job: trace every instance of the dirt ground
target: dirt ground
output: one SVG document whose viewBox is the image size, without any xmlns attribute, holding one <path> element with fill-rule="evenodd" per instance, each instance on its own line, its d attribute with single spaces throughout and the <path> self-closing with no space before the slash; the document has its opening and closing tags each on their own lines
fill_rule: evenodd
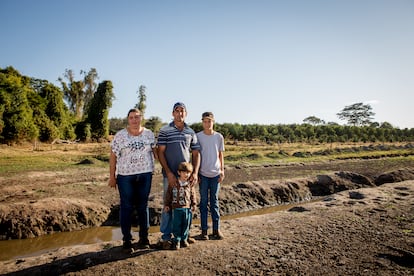
<svg viewBox="0 0 414 276">
<path fill-rule="evenodd" d="M 343 189 L 343 180 L 335 182 L 335 187 L 343 190 L 326 196 L 315 202 L 303 202 L 287 210 L 266 214 L 223 220 L 222 231 L 225 236 L 224 240 L 197 241 L 189 247 L 174 251 L 159 250 L 154 247 L 150 249 L 137 249 L 132 253 L 127 253 L 122 250 L 120 241 L 105 242 L 96 244 L 65 247 L 37 256 L 0 262 L 0 272 L 4 275 L 192 275 L 408 275 L 414 275 L 414 182 L 411 173 L 414 165 L 410 159 L 381 160 L 354 160 L 284 166 L 236 167 L 226 170 L 227 177 L 223 185 L 221 200 L 229 205 L 235 194 L 227 191 L 245 192 L 242 188 L 251 187 L 258 188 L 259 193 L 265 194 L 276 189 L 268 181 L 277 179 L 280 187 L 286 184 L 296 187 L 295 194 L 310 183 L 309 179 L 324 175 L 331 179 L 334 172 L 347 171 L 362 175 L 358 183 L 366 183 L 365 188 Z M 60 210 L 62 217 L 74 214 L 72 227 L 87 227 L 88 223 L 103 223 L 111 212 L 111 208 L 119 202 L 118 194 L 106 186 L 107 176 L 103 170 L 83 168 L 75 172 L 57 172 L 31 173 L 24 177 L 0 178 L 0 214 L 26 212 L 33 225 L 45 220 L 44 214 L 39 214 L 47 206 L 52 220 Z M 259 200 L 256 192 L 251 200 L 238 211 L 265 205 L 269 197 Z M 160 175 L 154 175 L 153 192 L 155 199 L 160 188 Z M 155 245 L 161 233 L 154 233 L 150 235 L 150 242 Z M 200 231 L 196 223 L 190 232 L 196 239 Z M 374 184 L 380 177 L 393 183 L 388 183 L 378 186 Z M 66 227 L 56 219 L 55 228 Z M 29 210 L 20 206 L 33 206 Z M 37 235 L 33 232 L 23 234 Z M 246 201 L 246 196 L 239 199 Z"/>
</svg>

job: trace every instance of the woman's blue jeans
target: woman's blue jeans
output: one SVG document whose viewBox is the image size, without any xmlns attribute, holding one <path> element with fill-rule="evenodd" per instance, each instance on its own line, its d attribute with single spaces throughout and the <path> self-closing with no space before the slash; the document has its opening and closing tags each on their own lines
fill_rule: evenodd
<svg viewBox="0 0 414 276">
<path fill-rule="evenodd" d="M 218 182 L 219 176 L 211 178 L 207 177 L 201 175 L 201 180 L 199 185 L 200 195 L 200 207 L 201 229 L 206 231 L 208 228 L 208 203 L 210 206 L 210 214 L 211 212 L 213 230 L 219 230 L 220 226 L 220 217 L 218 196 L 220 188 L 220 183 Z"/>
<path fill-rule="evenodd" d="M 120 196 L 120 219 L 121 229 L 123 236 L 123 241 L 128 241 L 132 240 L 131 230 L 132 222 L 132 216 L 134 208 L 136 208 L 138 217 L 139 235 L 140 239 L 148 239 L 149 218 L 148 201 L 151 188 L 152 178 L 152 172 L 151 172 L 141 174 L 124 176 L 120 175 L 117 176 L 117 183 Z"/>
</svg>

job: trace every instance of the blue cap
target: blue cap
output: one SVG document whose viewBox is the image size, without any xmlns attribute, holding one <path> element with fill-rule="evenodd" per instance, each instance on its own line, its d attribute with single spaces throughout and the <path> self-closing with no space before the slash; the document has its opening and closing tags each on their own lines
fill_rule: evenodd
<svg viewBox="0 0 414 276">
<path fill-rule="evenodd" d="M 181 102 L 176 102 L 178 103 L 175 103 L 173 107 L 173 111 L 177 110 L 176 109 L 176 108 L 181 107 L 184 109 L 186 109 L 186 108 L 185 104 Z"/>
</svg>

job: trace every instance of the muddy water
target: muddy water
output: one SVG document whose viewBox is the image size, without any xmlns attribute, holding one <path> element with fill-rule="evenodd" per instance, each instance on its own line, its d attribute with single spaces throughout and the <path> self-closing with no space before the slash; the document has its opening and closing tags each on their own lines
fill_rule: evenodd
<svg viewBox="0 0 414 276">
<path fill-rule="evenodd" d="M 28 239 L 14 240 L 0 241 L 0 261 L 15 259 L 43 254 L 47 252 L 50 252 L 59 248 L 69 246 L 91 244 L 122 239 L 122 235 L 119 227 L 99 227 L 91 228 L 79 231 L 65 232 Z M 249 216 L 271 213 L 288 209 L 295 206 L 295 204 L 289 204 L 272 207 L 264 208 L 258 210 L 245 212 L 233 215 L 223 216 L 222 219 L 225 220 Z M 150 227 L 150 233 L 155 233 L 159 232 L 159 226 Z M 199 220 L 194 220 L 192 224 L 199 224 Z M 133 231 L 133 237 L 137 238 L 138 234 Z M 132 229 L 135 231 L 136 228 Z"/>
</svg>

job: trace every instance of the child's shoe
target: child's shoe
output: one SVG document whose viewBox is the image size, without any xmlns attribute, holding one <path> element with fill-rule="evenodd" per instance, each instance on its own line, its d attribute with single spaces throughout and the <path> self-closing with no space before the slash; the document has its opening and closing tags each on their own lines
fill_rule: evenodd
<svg viewBox="0 0 414 276">
<path fill-rule="evenodd" d="M 180 242 L 173 242 L 171 246 L 171 249 L 176 250 L 180 249 Z"/>
<path fill-rule="evenodd" d="M 189 242 L 186 240 L 182 241 L 181 240 L 181 245 L 183 248 L 188 247 L 189 247 Z"/>
</svg>

